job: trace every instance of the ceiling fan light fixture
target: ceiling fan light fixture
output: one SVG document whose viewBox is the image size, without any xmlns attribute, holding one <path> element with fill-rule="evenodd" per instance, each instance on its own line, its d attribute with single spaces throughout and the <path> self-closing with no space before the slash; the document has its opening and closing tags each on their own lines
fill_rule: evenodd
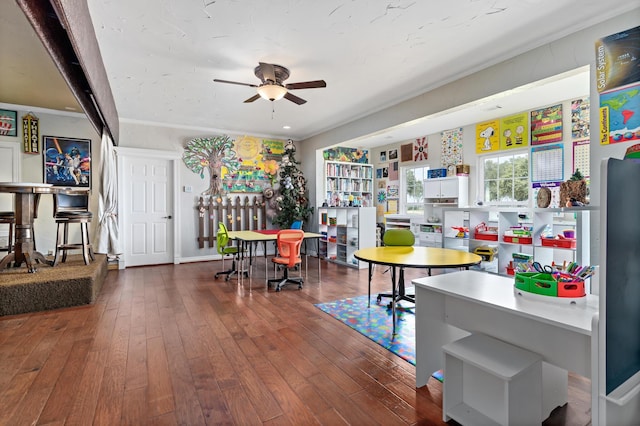
<svg viewBox="0 0 640 426">
<path fill-rule="evenodd" d="M 287 92 L 286 88 L 280 85 L 276 84 L 265 84 L 258 87 L 257 90 L 258 94 L 263 98 L 267 100 L 273 101 L 282 99 Z"/>
</svg>

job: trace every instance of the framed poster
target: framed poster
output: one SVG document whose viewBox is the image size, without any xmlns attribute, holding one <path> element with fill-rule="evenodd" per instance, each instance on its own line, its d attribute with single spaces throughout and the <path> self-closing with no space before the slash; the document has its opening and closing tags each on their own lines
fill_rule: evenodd
<svg viewBox="0 0 640 426">
<path fill-rule="evenodd" d="M 0 109 L 0 135 L 9 136 L 17 136 L 17 111 L 2 109 Z"/>
<path fill-rule="evenodd" d="M 62 137 L 48 136 L 43 136 L 43 162 L 44 170 L 43 174 L 44 178 L 44 183 L 60 186 L 87 188 L 91 188 L 91 140 Z"/>
<path fill-rule="evenodd" d="M 531 120 L 530 124 L 531 134 L 531 145 L 539 145 L 549 143 L 562 141 L 563 135 L 562 104 L 556 105 L 536 110 L 530 112 Z"/>
</svg>

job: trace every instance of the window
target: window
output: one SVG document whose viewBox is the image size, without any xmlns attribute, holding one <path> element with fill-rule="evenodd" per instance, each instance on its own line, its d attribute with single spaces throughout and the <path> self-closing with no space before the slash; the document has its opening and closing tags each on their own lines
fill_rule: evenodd
<svg viewBox="0 0 640 426">
<path fill-rule="evenodd" d="M 523 153 L 503 154 L 486 157 L 481 160 L 483 165 L 484 187 L 484 202 L 491 205 L 527 205 L 529 198 L 529 159 L 528 152 Z"/>
<path fill-rule="evenodd" d="M 423 181 L 426 179 L 429 166 L 419 166 L 417 167 L 408 167 L 402 168 L 401 196 L 403 200 L 404 210 L 405 214 L 424 215 L 423 192 Z"/>
</svg>

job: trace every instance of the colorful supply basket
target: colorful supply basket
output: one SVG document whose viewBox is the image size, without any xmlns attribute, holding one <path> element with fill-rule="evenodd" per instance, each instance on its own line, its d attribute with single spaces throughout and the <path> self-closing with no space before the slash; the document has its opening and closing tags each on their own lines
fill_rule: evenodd
<svg viewBox="0 0 640 426">
<path fill-rule="evenodd" d="M 586 296 L 584 280 L 577 280 L 568 282 L 562 281 L 557 281 L 552 274 L 533 272 L 517 272 L 515 275 L 515 288 L 524 291 L 536 294 L 554 297 L 561 297 L 576 298 Z"/>
</svg>

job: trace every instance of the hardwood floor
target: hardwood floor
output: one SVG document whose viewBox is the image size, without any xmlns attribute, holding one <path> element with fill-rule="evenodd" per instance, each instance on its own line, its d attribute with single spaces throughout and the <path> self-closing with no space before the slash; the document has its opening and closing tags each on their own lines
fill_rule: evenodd
<svg viewBox="0 0 640 426">
<path fill-rule="evenodd" d="M 278 293 L 265 289 L 263 263 L 256 268 L 257 277 L 240 285 L 235 278 L 228 282 L 212 278 L 222 268 L 221 261 L 134 268 L 110 272 L 95 305 L 0 318 L 0 425 L 56 424 L 137 425 L 145 424 L 174 425 L 228 424 L 307 425 L 441 424 L 441 384 L 432 378 L 427 387 L 415 389 L 415 367 L 314 307 L 313 304 L 367 293 L 367 271 L 322 263 L 322 281 L 318 283 L 316 262 L 313 258 L 303 291 L 292 285 Z M 589 379 L 570 375 L 569 404 L 556 410 L 544 425 L 590 425 Z M 377 268 L 372 286 L 375 292 L 389 289 L 389 276 Z M 407 279 L 423 276 L 424 271 L 407 269 Z"/>
</svg>

